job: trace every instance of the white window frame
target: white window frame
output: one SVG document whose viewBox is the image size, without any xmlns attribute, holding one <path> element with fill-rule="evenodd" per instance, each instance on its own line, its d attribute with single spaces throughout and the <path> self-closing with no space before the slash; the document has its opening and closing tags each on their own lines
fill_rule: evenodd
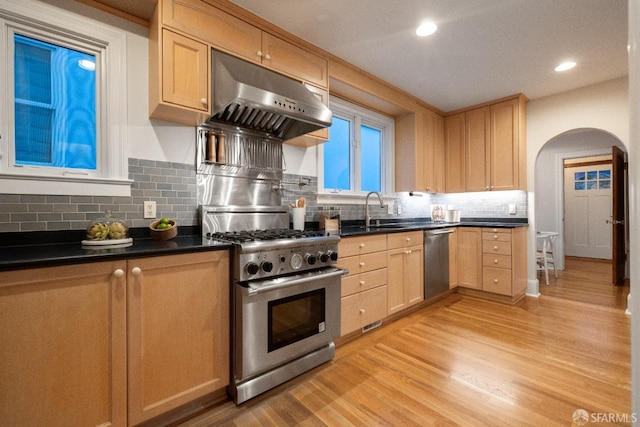
<svg viewBox="0 0 640 427">
<path fill-rule="evenodd" d="M 364 203 L 364 198 L 368 192 L 360 190 L 361 165 L 359 163 L 361 146 L 359 136 L 360 126 L 368 126 L 381 131 L 382 140 L 381 159 L 382 163 L 381 174 L 381 194 L 389 199 L 396 196 L 394 192 L 394 145 L 395 123 L 393 118 L 338 98 L 332 97 L 329 102 L 333 115 L 352 121 L 351 132 L 351 145 L 350 152 L 351 170 L 350 183 L 352 191 L 329 189 L 324 188 L 324 148 L 322 144 L 318 146 L 317 164 L 318 178 L 318 203 Z"/>
<path fill-rule="evenodd" d="M 21 194 L 99 195 L 110 196 L 130 196 L 132 181 L 128 179 L 128 167 L 126 153 L 126 133 L 124 129 L 127 120 L 126 41 L 126 33 L 93 20 L 35 0 L 24 0 L 20 2 L 0 0 L 0 51 L 6 52 L 0 58 L 0 76 L 4 76 L 4 80 L 0 85 L 0 163 L 0 193 Z M 96 58 L 96 171 L 89 171 L 67 168 L 15 166 L 14 91 L 14 77 L 13 73 L 14 51 L 14 33 L 93 54 Z"/>
</svg>

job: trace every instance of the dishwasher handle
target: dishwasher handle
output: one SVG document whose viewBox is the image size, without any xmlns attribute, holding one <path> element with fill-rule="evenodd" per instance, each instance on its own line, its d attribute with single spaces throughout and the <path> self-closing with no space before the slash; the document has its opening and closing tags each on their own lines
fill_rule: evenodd
<svg viewBox="0 0 640 427">
<path fill-rule="evenodd" d="M 446 229 L 430 230 L 425 232 L 426 236 L 432 236 L 436 235 L 453 233 L 454 231 L 453 229 L 449 229 L 445 228 Z"/>
</svg>

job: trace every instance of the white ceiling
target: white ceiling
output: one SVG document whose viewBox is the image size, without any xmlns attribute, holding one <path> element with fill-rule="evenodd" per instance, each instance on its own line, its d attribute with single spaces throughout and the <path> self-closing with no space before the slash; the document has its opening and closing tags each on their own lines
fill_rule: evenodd
<svg viewBox="0 0 640 427">
<path fill-rule="evenodd" d="M 444 111 L 449 111 L 521 92 L 533 99 L 582 87 L 627 75 L 627 0 L 270 0 L 231 0 L 236 4 L 260 16 L 293 34 L 369 72 Z M 433 36 L 422 38 L 415 37 L 415 28 L 423 20 L 434 20 L 440 28 Z M 566 73 L 555 73 L 554 68 L 558 63 L 571 59 L 579 65 Z"/>
</svg>

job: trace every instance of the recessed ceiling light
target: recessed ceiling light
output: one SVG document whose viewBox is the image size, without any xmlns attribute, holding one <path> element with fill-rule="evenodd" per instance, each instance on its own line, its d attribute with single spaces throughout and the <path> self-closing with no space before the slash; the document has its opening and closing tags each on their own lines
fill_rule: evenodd
<svg viewBox="0 0 640 427">
<path fill-rule="evenodd" d="M 555 71 L 560 72 L 568 70 L 574 68 L 576 65 L 576 63 L 572 61 L 569 61 L 562 63 L 555 68 Z"/>
<path fill-rule="evenodd" d="M 431 35 L 436 32 L 437 28 L 436 24 L 432 22 L 422 23 L 416 30 L 417 35 L 422 37 Z"/>
</svg>

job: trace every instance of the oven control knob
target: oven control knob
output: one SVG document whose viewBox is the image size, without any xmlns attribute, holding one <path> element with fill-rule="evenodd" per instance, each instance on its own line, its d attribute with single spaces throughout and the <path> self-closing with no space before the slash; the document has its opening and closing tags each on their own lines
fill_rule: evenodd
<svg viewBox="0 0 640 427">
<path fill-rule="evenodd" d="M 259 270 L 259 266 L 256 263 L 250 262 L 244 267 L 249 275 L 253 275 L 257 274 Z"/>
<path fill-rule="evenodd" d="M 330 251 L 330 260 L 334 262 L 338 260 L 338 253 L 333 251 Z"/>
<path fill-rule="evenodd" d="M 293 253 L 290 259 L 290 265 L 293 270 L 296 270 L 302 267 L 303 260 L 302 256 L 298 253 Z"/>
<path fill-rule="evenodd" d="M 263 271 L 268 273 L 272 271 L 273 269 L 273 263 L 269 261 L 265 261 L 261 263 L 261 267 Z"/>
<path fill-rule="evenodd" d="M 312 265 L 316 264 L 317 259 L 315 255 L 309 254 L 307 254 L 305 258 L 306 261 L 308 265 Z"/>
<path fill-rule="evenodd" d="M 319 256 L 321 263 L 327 263 L 329 261 L 330 257 L 327 253 L 320 253 Z"/>
</svg>

